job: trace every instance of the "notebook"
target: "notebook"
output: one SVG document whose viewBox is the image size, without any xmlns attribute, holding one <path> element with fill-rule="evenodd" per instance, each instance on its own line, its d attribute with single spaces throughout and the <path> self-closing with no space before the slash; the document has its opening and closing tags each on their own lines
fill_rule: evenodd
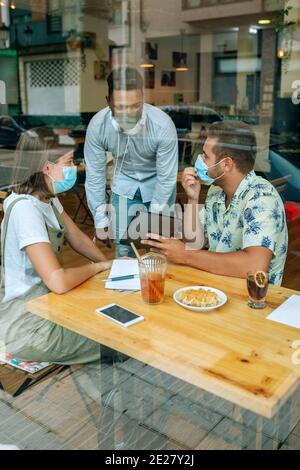
<svg viewBox="0 0 300 470">
<path fill-rule="evenodd" d="M 136 259 L 128 260 L 118 259 L 120 260 L 115 260 L 112 266 L 109 278 L 118 277 L 132 275 L 139 275 L 139 271 L 138 262 Z M 112 282 L 108 281 L 105 285 L 106 289 L 121 290 L 128 290 L 137 291 L 141 289 L 140 280 L 138 276 L 137 278 L 128 280 Z"/>
<path fill-rule="evenodd" d="M 300 328 L 300 296 L 296 295 L 293 295 L 279 307 L 270 314 L 267 318 L 269 320 L 275 321 L 282 324 L 296 328 Z"/>
</svg>

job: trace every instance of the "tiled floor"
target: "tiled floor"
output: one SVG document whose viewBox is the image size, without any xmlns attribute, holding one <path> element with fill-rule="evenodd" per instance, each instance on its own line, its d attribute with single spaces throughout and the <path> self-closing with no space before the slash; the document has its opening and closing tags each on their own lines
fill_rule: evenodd
<svg viewBox="0 0 300 470">
<path fill-rule="evenodd" d="M 116 394 L 112 388 L 112 366 L 102 367 L 102 372 L 94 372 L 91 380 L 90 371 L 83 368 L 65 371 L 55 379 L 51 378 L 29 389 L 19 397 L 13 399 L 0 390 L 0 444 L 16 445 L 22 449 L 109 449 L 113 448 L 161 450 L 208 449 L 255 449 L 256 436 L 254 414 L 247 412 L 243 414 L 243 423 L 235 422 L 234 409 L 231 404 L 185 384 L 142 364 L 129 360 L 114 367 L 114 383 L 118 384 Z M 300 390 L 293 398 L 292 418 L 293 424 L 290 430 L 284 429 L 284 419 L 282 426 L 286 435 L 280 443 L 274 435 L 275 423 L 264 421 L 262 440 L 264 450 L 279 447 L 283 449 L 300 449 L 300 421 L 295 423 L 300 416 Z M 100 400 L 100 382 L 103 395 Z"/>
</svg>

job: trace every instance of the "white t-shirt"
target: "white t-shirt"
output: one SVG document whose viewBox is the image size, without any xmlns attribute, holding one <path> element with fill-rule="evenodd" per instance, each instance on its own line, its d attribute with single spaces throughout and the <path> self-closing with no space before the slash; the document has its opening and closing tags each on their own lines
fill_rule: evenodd
<svg viewBox="0 0 300 470">
<path fill-rule="evenodd" d="M 30 195 L 21 195 L 13 193 L 4 201 L 4 213 L 11 203 L 17 199 L 22 198 L 26 198 L 26 200 L 19 201 L 13 208 L 9 219 L 5 245 L 4 259 L 5 261 L 5 295 L 3 302 L 14 299 L 25 294 L 34 286 L 39 284 L 41 280 L 32 265 L 24 249 L 28 246 L 39 243 L 50 243 L 46 225 L 59 229 L 60 227 L 51 204 L 42 202 L 35 197 Z M 51 199 L 61 215 L 64 209 L 61 204 L 57 198 Z"/>
</svg>

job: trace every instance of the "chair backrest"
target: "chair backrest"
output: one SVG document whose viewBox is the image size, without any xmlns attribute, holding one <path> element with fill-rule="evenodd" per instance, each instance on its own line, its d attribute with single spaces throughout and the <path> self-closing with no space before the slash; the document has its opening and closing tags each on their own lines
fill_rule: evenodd
<svg viewBox="0 0 300 470">
<path fill-rule="evenodd" d="M 287 176 L 282 176 L 282 177 L 271 180 L 270 181 L 270 182 L 275 188 L 278 192 L 278 193 L 282 193 L 283 192 L 287 189 L 288 183 L 291 178 L 291 175 L 285 175 Z"/>
</svg>

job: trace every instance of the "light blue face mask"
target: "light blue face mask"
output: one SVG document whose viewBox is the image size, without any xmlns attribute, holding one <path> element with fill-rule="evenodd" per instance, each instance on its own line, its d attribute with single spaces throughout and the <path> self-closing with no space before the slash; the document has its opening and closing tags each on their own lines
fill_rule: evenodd
<svg viewBox="0 0 300 470">
<path fill-rule="evenodd" d="M 208 172 L 209 169 L 215 167 L 224 161 L 225 159 L 222 160 L 216 164 L 209 167 L 205 164 L 204 160 L 202 155 L 200 155 L 197 160 L 195 164 L 195 167 L 197 171 L 197 175 L 200 180 L 205 184 L 209 186 L 213 184 L 216 181 L 221 178 L 226 174 L 224 173 L 217 178 L 213 178 L 209 177 Z"/>
<path fill-rule="evenodd" d="M 55 194 L 58 194 L 66 192 L 73 188 L 76 183 L 77 179 L 77 167 L 75 166 L 64 167 L 60 166 L 63 170 L 63 180 L 59 181 L 55 180 L 49 175 L 52 180 L 53 188 Z"/>
<path fill-rule="evenodd" d="M 128 135 L 135 135 L 141 132 L 145 125 L 146 119 L 146 114 L 144 106 L 141 114 L 141 112 L 136 113 L 126 114 L 117 115 L 111 111 L 112 113 L 111 117 L 114 128 L 119 132 L 123 132 Z"/>
</svg>

